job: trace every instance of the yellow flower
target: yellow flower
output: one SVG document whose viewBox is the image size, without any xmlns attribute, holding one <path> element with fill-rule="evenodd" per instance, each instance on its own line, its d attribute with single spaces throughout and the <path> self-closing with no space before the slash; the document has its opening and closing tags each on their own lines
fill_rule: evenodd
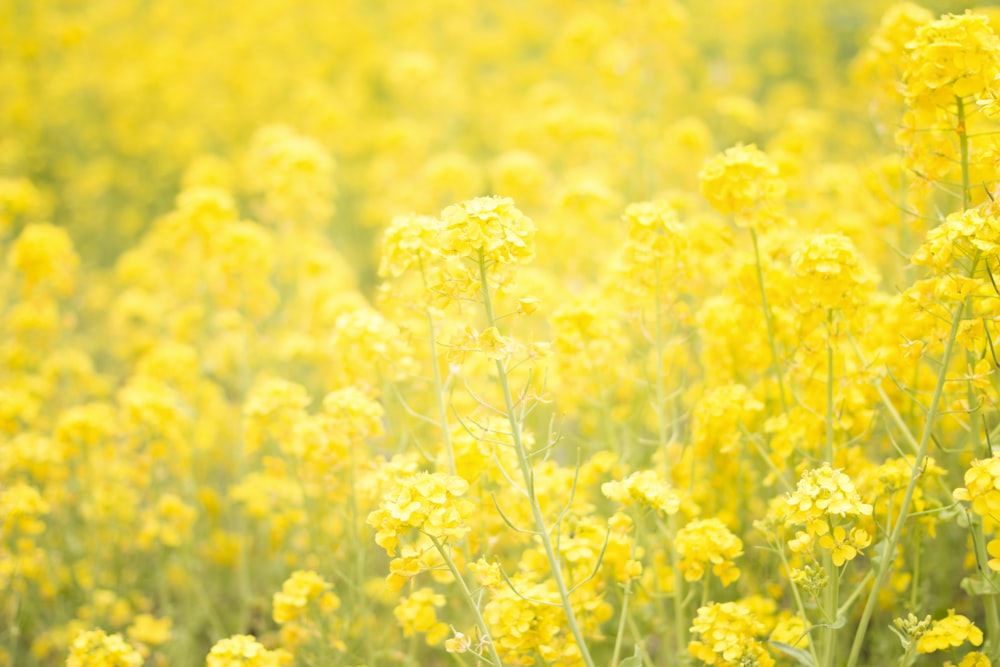
<svg viewBox="0 0 1000 667">
<path fill-rule="evenodd" d="M 23 279 L 26 292 L 36 289 L 49 290 L 58 295 L 67 296 L 73 291 L 77 269 L 80 261 L 69 235 L 65 229 L 51 224 L 43 223 L 34 223 L 26 226 L 11 246 L 7 256 L 7 264 L 19 272 Z"/>
<path fill-rule="evenodd" d="M 713 603 L 700 607 L 690 629 L 699 638 L 689 643 L 688 650 L 692 655 L 707 664 L 728 667 L 749 664 L 759 667 L 772 667 L 775 663 L 764 645 L 758 638 L 766 633 L 765 627 L 746 604 L 739 602 L 728 602 L 724 603 Z"/>
<path fill-rule="evenodd" d="M 960 646 L 966 641 L 975 646 L 981 645 L 984 637 L 982 631 L 974 625 L 972 621 L 963 615 L 956 615 L 954 609 L 949 609 L 948 616 L 942 619 L 933 621 L 931 627 L 919 639 L 917 645 L 917 652 L 924 654 Z"/>
<path fill-rule="evenodd" d="M 107 635 L 103 630 L 98 629 L 81 633 L 72 641 L 66 663 L 66 667 L 139 667 L 144 663 L 141 654 L 126 643 L 120 634 Z"/>
<path fill-rule="evenodd" d="M 228 638 L 218 641 L 211 649 L 206 659 L 206 667 L 287 667 L 291 662 L 291 655 L 282 650 L 269 651 L 258 642 L 253 635 L 234 635 Z"/>
<path fill-rule="evenodd" d="M 322 599 L 325 606 L 331 611 L 339 607 L 340 600 L 334 595 L 328 592 L 332 586 L 315 572 L 298 570 L 294 572 L 282 585 L 282 590 L 273 595 L 273 620 L 280 625 L 297 619 L 305 613 L 307 605 L 312 601 Z"/>
<path fill-rule="evenodd" d="M 171 638 L 172 619 L 168 618 L 162 618 L 158 619 L 149 614 L 139 614 L 133 620 L 127 631 L 129 639 L 133 641 L 155 646 L 163 644 Z"/>
<path fill-rule="evenodd" d="M 843 233 L 816 235 L 807 240 L 794 254 L 791 261 L 796 281 L 795 285 L 800 307 L 809 308 L 853 310 L 864 303 L 875 282 L 875 275 L 864 266 L 852 242 Z"/>
<path fill-rule="evenodd" d="M 841 566 L 846 562 L 854 559 L 858 555 L 859 550 L 870 544 L 871 539 L 867 532 L 859 528 L 852 529 L 849 536 L 843 526 L 836 526 L 832 532 L 822 536 L 819 540 L 819 545 L 823 548 L 831 551 L 833 563 L 837 566 Z"/>
<path fill-rule="evenodd" d="M 974 460 L 964 476 L 965 486 L 954 490 L 953 495 L 959 501 L 971 502 L 973 511 L 977 514 L 984 517 L 1000 517 L 1000 489 L 996 488 L 1000 485 L 1000 457 L 993 457 L 989 459 Z"/>
<path fill-rule="evenodd" d="M 993 32 L 987 17 L 968 12 L 961 15 L 948 14 L 937 20 L 918 27 L 914 39 L 905 46 L 910 50 L 903 77 L 903 89 L 909 105 L 951 104 L 954 98 L 979 94 L 991 87 L 1000 69 L 1000 41 Z"/>
<path fill-rule="evenodd" d="M 976 651 L 968 653 L 964 656 L 958 665 L 956 665 L 950 661 L 947 661 L 944 665 L 944 667 L 991 667 L 992 663 L 989 657 L 982 653 Z"/>
<path fill-rule="evenodd" d="M 777 165 L 763 152 L 752 145 L 737 145 L 708 160 L 703 167 L 699 175 L 702 194 L 715 209 L 724 214 L 732 214 L 737 224 L 744 227 L 760 227 L 773 219 L 775 210 L 783 200 L 787 189 L 785 182 L 779 175 Z"/>
<path fill-rule="evenodd" d="M 367 522 L 376 528 L 375 541 L 391 555 L 395 552 L 401 535 L 411 529 L 416 529 L 427 536 L 441 540 L 456 540 L 465 536 L 471 528 L 465 523 L 465 518 L 471 513 L 472 503 L 461 498 L 469 488 L 468 482 L 460 477 L 437 473 L 424 472 L 399 480 L 383 498 L 378 509 L 369 514 Z"/>
<path fill-rule="evenodd" d="M 610 499 L 625 505 L 636 503 L 653 508 L 664 514 L 675 514 L 679 511 L 681 498 L 664 479 L 652 469 L 633 473 L 623 481 L 615 481 L 604 483 L 601 488 L 603 494 Z"/>
<path fill-rule="evenodd" d="M 512 199 L 493 196 L 467 200 L 445 208 L 441 215 L 444 226 L 440 235 L 441 250 L 444 254 L 477 259 L 480 252 L 489 265 L 502 265 L 528 261 L 534 257 L 535 224 L 516 207 Z"/>
<path fill-rule="evenodd" d="M 428 588 L 422 588 L 415 591 L 409 596 L 401 600 L 399 604 L 394 608 L 393 613 L 403 630 L 404 637 L 411 637 L 416 633 L 424 633 L 427 644 L 432 646 L 441 643 L 449 632 L 448 626 L 437 619 L 436 608 L 443 607 L 446 601 L 445 596 Z"/>
<path fill-rule="evenodd" d="M 696 581 L 701 579 L 709 565 L 725 587 L 739 578 L 740 572 L 733 564 L 733 560 L 743 554 L 743 545 L 741 540 L 730 532 L 718 518 L 692 521 L 678 531 L 673 545 L 682 559 L 677 563 L 687 581 Z"/>
</svg>

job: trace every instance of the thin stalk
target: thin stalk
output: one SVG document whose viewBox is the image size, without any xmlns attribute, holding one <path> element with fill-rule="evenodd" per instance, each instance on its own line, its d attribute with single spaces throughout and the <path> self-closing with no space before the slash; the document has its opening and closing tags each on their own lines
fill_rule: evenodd
<svg viewBox="0 0 1000 667">
<path fill-rule="evenodd" d="M 630 614 L 627 618 L 629 629 L 633 637 L 635 644 L 639 651 L 644 667 L 654 667 L 654 664 L 650 655 L 643 644 L 644 639 L 634 619 Z"/>
<path fill-rule="evenodd" d="M 968 209 L 971 202 L 971 188 L 968 135 L 966 129 L 966 116 L 963 98 L 956 95 L 957 119 L 956 133 L 958 134 L 959 141 L 962 182 L 962 206 L 963 210 Z"/>
<path fill-rule="evenodd" d="M 756 231 L 750 227 L 750 231 L 754 249 L 756 264 L 756 269 L 767 333 L 772 356 L 772 369 L 778 385 L 780 402 L 783 412 L 787 413 L 788 407 L 785 395 L 785 391 L 778 353 L 771 312 L 767 299 L 763 271 Z"/>
<path fill-rule="evenodd" d="M 655 319 L 656 389 L 658 432 L 658 443 L 664 458 L 666 480 L 670 481 L 670 461 L 667 452 L 667 426 L 665 414 L 665 380 L 663 376 L 663 342 L 662 338 L 663 318 L 660 299 L 661 279 L 658 263 L 655 272 Z M 687 625 L 684 600 L 684 579 L 677 563 L 677 556 L 673 549 L 670 549 L 674 582 L 673 609 L 674 630 L 676 649 L 679 655 L 686 643 L 687 633 Z M 670 514 L 669 519 L 669 534 L 672 545 L 679 527 L 676 514 Z"/>
<path fill-rule="evenodd" d="M 631 581 L 627 581 L 624 587 L 622 604 L 620 612 L 619 625 L 616 636 L 612 659 L 610 664 L 614 667 L 618 665 L 625 631 L 626 620 L 631 592 Z"/>
<path fill-rule="evenodd" d="M 932 428 L 938 416 L 950 359 L 952 354 L 965 305 L 964 302 L 957 306 L 952 316 L 952 322 L 941 362 L 941 366 L 910 476 L 901 506 L 899 516 L 893 527 L 878 565 L 877 572 L 857 629 L 848 660 L 847 667 L 856 667 L 870 621 L 876 605 L 879 592 L 894 559 L 893 555 L 901 537 L 903 529 L 908 517 L 917 483 L 931 440 Z M 971 274 L 978 263 L 978 258 L 973 263 Z"/>
<path fill-rule="evenodd" d="M 959 140 L 962 181 L 962 200 L 963 210 L 968 209 L 971 204 L 971 187 L 968 132 L 967 134 L 965 108 L 963 98 L 956 95 L 957 124 L 956 129 Z M 987 633 L 991 646 L 995 649 L 1000 638 L 1000 604 L 995 595 L 983 596 L 987 625 Z M 969 423 L 973 454 L 978 456 L 981 449 L 981 430 L 980 413 L 975 407 L 975 391 L 971 379 L 968 383 Z M 978 561 L 984 563 L 988 560 L 985 545 L 982 522 L 976 522 L 973 529 L 977 534 Z M 973 363 L 975 358 L 968 352 L 966 357 Z M 971 297 L 965 301 L 971 311 Z"/>
<path fill-rule="evenodd" d="M 428 308 L 426 315 L 428 326 L 432 369 L 436 401 L 438 407 L 442 441 L 446 451 L 451 475 L 458 475 L 456 460 L 450 435 L 447 410 L 444 394 L 444 388 L 441 376 L 436 346 L 436 336 L 433 318 Z"/>
<path fill-rule="evenodd" d="M 489 650 L 493 665 L 500 667 L 502 663 L 497 653 L 486 623 L 474 598 L 466 582 L 459 572 L 457 567 L 444 545 L 435 536 L 430 536 L 431 541 L 447 565 L 455 580 L 459 583 L 464 597 L 474 615 L 477 626 L 482 636 L 483 642 Z"/>
<path fill-rule="evenodd" d="M 827 573 L 828 581 L 824 596 L 824 613 L 827 624 L 834 625 L 837 619 L 839 602 L 839 570 L 833 562 L 831 552 L 824 552 L 823 557 L 824 567 Z M 835 664 L 837 630 L 832 627 L 824 627 L 823 632 L 822 657 L 821 666 L 829 667 Z"/>
<path fill-rule="evenodd" d="M 997 608 L 996 595 L 983 595 L 986 619 L 987 654 L 995 655 L 1000 637 L 1000 615 Z M 990 559 L 987 551 L 983 523 L 982 519 L 977 519 L 971 523 L 974 532 L 977 561 L 982 576 L 989 577 L 993 572 L 985 565 Z"/>
<path fill-rule="evenodd" d="M 827 309 L 827 393 L 826 426 L 826 453 L 827 461 L 832 467 L 834 463 L 834 353 L 832 341 L 833 309 Z"/>
<path fill-rule="evenodd" d="M 834 461 L 834 352 L 832 339 L 833 335 L 833 310 L 828 308 L 826 325 L 827 369 L 826 441 L 825 451 L 827 460 L 832 467 Z M 823 565 L 827 576 L 828 582 L 824 595 L 824 610 L 828 624 L 835 624 L 837 613 L 839 588 L 838 567 L 834 564 L 831 552 L 827 551 L 823 555 Z M 829 666 L 834 664 L 837 630 L 832 627 L 823 628 L 822 660 L 821 665 Z"/>
<path fill-rule="evenodd" d="M 449 426 L 447 407 L 445 399 L 445 387 L 442 381 L 439 365 L 439 360 L 436 347 L 436 331 L 432 314 L 429 308 L 425 310 L 428 327 L 432 370 L 433 374 L 434 389 L 439 415 L 441 435 L 448 461 L 450 473 L 455 476 L 459 475 Z M 463 541 L 461 548 L 466 563 L 472 562 L 468 541 Z"/>
<path fill-rule="evenodd" d="M 500 359 L 496 359 L 497 377 L 502 393 L 513 442 L 523 480 L 527 489 L 536 531 L 542 542 L 560 597 L 570 630 L 579 648 L 581 655 L 587 667 L 595 667 L 578 622 L 569 597 L 569 592 L 562 574 L 559 558 L 556 553 L 534 489 L 533 474 L 527 451 L 522 438 L 520 421 L 515 413 L 513 398 L 504 362 Z M 493 310 L 485 259 L 480 248 L 478 259 L 484 307 L 489 326 L 496 327 L 496 320 Z"/>
<path fill-rule="evenodd" d="M 354 563 L 355 570 L 352 591 L 354 613 L 358 613 L 362 624 L 362 639 L 368 665 L 375 667 L 374 643 L 371 639 L 371 624 L 366 612 L 370 607 L 364 587 L 365 575 L 367 569 L 366 562 L 367 551 L 361 543 L 358 527 L 360 519 L 357 501 L 357 472 L 354 451 L 354 447 L 348 447 L 351 492 L 348 497 L 350 529 L 349 533 L 353 551 L 355 556 Z M 324 646 L 328 644 L 327 637 L 322 637 Z"/>
<path fill-rule="evenodd" d="M 806 612 L 806 608 L 801 596 L 798 586 L 793 582 L 791 576 L 792 570 L 788 563 L 784 553 L 783 546 L 779 543 L 777 547 L 777 551 L 790 583 L 794 599 L 800 615 L 804 623 L 808 623 L 808 616 Z M 819 666 L 820 664 L 814 641 L 809 640 L 807 648 L 813 660 L 813 664 Z"/>
</svg>

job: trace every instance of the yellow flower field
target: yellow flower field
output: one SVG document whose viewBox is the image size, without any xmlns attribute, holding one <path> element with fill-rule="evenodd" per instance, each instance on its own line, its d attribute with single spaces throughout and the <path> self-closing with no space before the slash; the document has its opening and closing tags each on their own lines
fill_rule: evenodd
<svg viewBox="0 0 1000 667">
<path fill-rule="evenodd" d="M 319 1 L 7 0 L 0 16 L 0 667 L 340 667 L 533 665 L 555 667 L 1000 665 L 1000 10 L 940 0 L 923 6 L 874 0 L 700 0 Z"/>
</svg>

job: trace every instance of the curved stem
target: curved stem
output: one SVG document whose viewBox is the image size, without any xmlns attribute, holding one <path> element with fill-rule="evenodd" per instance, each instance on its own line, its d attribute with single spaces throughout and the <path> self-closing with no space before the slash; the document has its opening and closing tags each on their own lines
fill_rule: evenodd
<svg viewBox="0 0 1000 667">
<path fill-rule="evenodd" d="M 488 648 L 494 665 L 499 667 L 503 664 L 497 653 L 484 618 L 466 582 L 462 576 L 447 549 L 436 537 L 430 536 L 432 542 L 451 572 L 454 578 L 460 585 L 465 599 L 474 615 L 477 626 L 482 634 L 483 642 Z"/>
<path fill-rule="evenodd" d="M 959 141 L 962 182 L 962 206 L 963 210 L 968 209 L 971 202 L 971 188 L 969 154 L 968 135 L 966 129 L 966 117 L 964 103 L 962 97 L 956 95 L 957 119 L 956 133 L 958 134 Z"/>
<path fill-rule="evenodd" d="M 752 227 L 750 231 L 754 249 L 756 264 L 756 271 L 761 297 L 762 307 L 766 325 L 767 334 L 772 356 L 772 368 L 779 389 L 779 397 L 783 412 L 787 413 L 788 408 L 782 374 L 780 366 L 776 340 L 771 312 L 767 298 L 762 265 L 756 231 Z"/>
<path fill-rule="evenodd" d="M 832 339 L 833 333 L 833 310 L 828 308 L 827 315 L 827 399 L 826 422 L 826 453 L 827 461 L 833 468 L 835 451 L 834 442 L 834 352 Z"/>
<path fill-rule="evenodd" d="M 894 554 L 909 514 L 916 486 L 931 440 L 933 426 L 938 416 L 950 359 L 953 351 L 965 304 L 963 301 L 955 309 L 952 315 L 952 322 L 941 361 L 941 366 L 915 458 L 898 517 L 887 540 L 877 569 L 875 578 L 860 620 L 850 654 L 847 667 L 854 667 L 857 663 L 871 617 L 876 605 L 879 592 L 894 559 Z M 971 275 L 978 263 L 978 258 L 973 261 Z"/>
<path fill-rule="evenodd" d="M 563 576 L 559 559 L 556 553 L 535 492 L 532 467 L 522 437 L 520 420 L 515 413 L 513 397 L 511 392 L 505 364 L 501 359 L 496 359 L 497 377 L 502 393 L 515 451 L 517 455 L 519 467 L 527 490 L 535 528 L 544 548 L 553 578 L 557 587 L 570 630 L 578 646 L 582 658 L 588 667 L 595 667 L 582 633 L 570 600 L 569 591 Z M 478 256 L 483 304 L 490 327 L 496 327 L 496 320 L 493 310 L 485 258 L 481 249 Z"/>
</svg>

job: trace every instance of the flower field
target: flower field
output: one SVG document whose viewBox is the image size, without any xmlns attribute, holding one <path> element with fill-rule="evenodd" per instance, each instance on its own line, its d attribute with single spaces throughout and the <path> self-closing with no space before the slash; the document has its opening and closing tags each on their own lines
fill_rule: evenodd
<svg viewBox="0 0 1000 667">
<path fill-rule="evenodd" d="M 874 0 L 640 0 L 460 2 L 65 0 L 6 0 L 0 17 L 0 667 L 410 667 L 530 665 L 561 667 L 1000 665 L 1000 9 L 941 1 L 922 5 Z"/>
</svg>

